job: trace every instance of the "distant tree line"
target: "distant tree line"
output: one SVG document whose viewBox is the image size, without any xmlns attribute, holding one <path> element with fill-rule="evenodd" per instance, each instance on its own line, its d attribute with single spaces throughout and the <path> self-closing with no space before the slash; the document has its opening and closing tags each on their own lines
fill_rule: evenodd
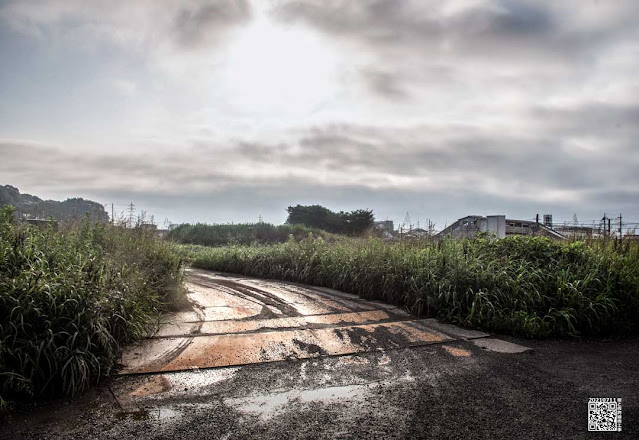
<svg viewBox="0 0 639 440">
<path fill-rule="evenodd" d="M 310 237 L 308 236 L 327 238 L 328 234 L 322 231 L 314 230 L 303 225 L 274 225 L 267 223 L 243 224 L 208 224 L 198 223 L 196 224 L 182 224 L 170 230 L 167 237 L 175 242 L 208 246 L 223 246 L 235 244 L 249 245 L 254 244 L 263 244 L 284 243 L 290 239 L 301 240 Z"/>
<path fill-rule="evenodd" d="M 372 210 L 361 209 L 348 212 L 334 212 L 329 209 L 319 205 L 311 205 L 309 206 L 298 205 L 287 207 L 288 216 L 287 223 L 293 225 L 299 224 L 314 228 L 321 229 L 333 233 L 351 235 L 358 235 L 362 234 L 372 227 L 374 223 L 374 216 Z"/>
<path fill-rule="evenodd" d="M 12 205 L 15 209 L 15 214 L 20 217 L 45 218 L 53 217 L 56 220 L 63 221 L 75 219 L 81 219 L 85 217 L 88 212 L 91 221 L 104 222 L 109 221 L 109 217 L 103 206 L 99 203 L 81 198 L 71 198 L 64 201 L 43 200 L 36 196 L 28 194 L 21 194 L 18 188 L 8 185 L 0 186 L 0 206 L 5 206 Z"/>
</svg>

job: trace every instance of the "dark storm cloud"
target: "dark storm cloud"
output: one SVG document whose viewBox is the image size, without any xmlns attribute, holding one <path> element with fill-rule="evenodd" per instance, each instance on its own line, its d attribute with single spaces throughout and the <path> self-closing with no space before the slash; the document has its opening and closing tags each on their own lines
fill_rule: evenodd
<svg viewBox="0 0 639 440">
<path fill-rule="evenodd" d="M 639 13 L 639 9 L 635 1 L 617 2 L 609 6 L 620 10 L 620 18 L 610 29 L 591 23 L 567 27 L 567 17 L 560 15 L 568 11 L 549 7 L 551 3 L 511 0 L 485 1 L 451 11 L 445 11 L 446 2 L 429 3 L 407 0 L 379 0 L 363 2 L 353 2 L 346 0 L 295 0 L 281 2 L 273 11 L 275 17 L 289 22 L 302 21 L 336 37 L 345 36 L 359 40 L 375 47 L 382 45 L 428 49 L 438 48 L 442 51 L 455 51 L 458 47 L 470 49 L 487 41 L 496 49 L 507 47 L 526 49 L 522 44 L 543 45 L 546 51 L 558 50 L 557 44 L 565 48 L 592 47 L 608 40 L 607 36 L 625 34 L 633 27 L 633 21 Z M 572 2 L 565 5 L 598 8 L 599 3 Z M 450 43 L 454 46 L 447 46 L 442 43 Z M 486 53 L 475 54 L 481 57 Z"/>
<path fill-rule="evenodd" d="M 317 1 L 309 0 L 285 2 L 273 11 L 275 16 L 286 21 L 303 21 L 333 35 L 354 37 L 374 46 L 383 45 L 412 45 L 417 44 L 423 47 L 436 47 L 446 39 L 458 40 L 484 38 L 526 37 L 533 34 L 546 34 L 554 32 L 558 29 L 553 17 L 544 5 L 540 4 L 511 1 L 494 2 L 488 5 L 482 4 L 448 15 L 438 13 L 438 5 L 432 4 L 426 6 L 422 3 L 406 0 L 383 0 L 364 2 L 336 1 Z"/>
<path fill-rule="evenodd" d="M 179 45 L 187 47 L 199 46 L 206 43 L 210 43 L 211 36 L 215 36 L 222 30 L 248 22 L 251 17 L 251 7 L 247 0 L 214 0 L 181 7 L 176 13 L 173 23 L 174 36 Z"/>
<path fill-rule="evenodd" d="M 484 82 L 488 90 L 493 83 L 509 86 L 506 82 L 516 82 L 523 85 L 546 83 L 554 86 L 572 77 L 573 82 L 582 80 L 611 46 L 636 41 L 639 18 L 639 3 L 634 1 L 600 2 L 542 2 L 507 0 L 477 2 L 454 9 L 455 2 L 427 2 L 404 0 L 380 0 L 364 2 L 309 0 L 294 0 L 281 2 L 271 11 L 274 17 L 287 23 L 303 23 L 320 31 L 341 44 L 358 46 L 382 65 L 389 65 L 396 68 L 376 76 L 379 69 L 364 68 L 362 76 L 374 92 L 395 99 L 395 91 L 402 91 L 404 95 L 412 95 L 414 91 L 410 86 L 460 88 L 475 78 Z M 429 69 L 450 69 L 448 79 L 456 78 L 456 83 L 442 84 L 441 76 L 428 77 Z M 585 19 L 578 13 L 587 10 L 592 17 Z"/>
</svg>

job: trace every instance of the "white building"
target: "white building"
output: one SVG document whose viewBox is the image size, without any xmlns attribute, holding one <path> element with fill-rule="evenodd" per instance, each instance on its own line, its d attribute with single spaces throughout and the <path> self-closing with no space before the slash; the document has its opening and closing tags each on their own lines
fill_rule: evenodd
<svg viewBox="0 0 639 440">
<path fill-rule="evenodd" d="M 506 219 L 505 215 L 480 216 L 472 215 L 460 219 L 443 230 L 438 235 L 438 237 L 450 236 L 454 238 L 471 238 L 480 233 L 487 233 L 498 238 L 502 238 L 515 235 L 535 235 L 544 236 L 558 240 L 562 240 L 566 238 L 561 234 L 549 227 L 536 221 L 522 220 Z"/>
</svg>

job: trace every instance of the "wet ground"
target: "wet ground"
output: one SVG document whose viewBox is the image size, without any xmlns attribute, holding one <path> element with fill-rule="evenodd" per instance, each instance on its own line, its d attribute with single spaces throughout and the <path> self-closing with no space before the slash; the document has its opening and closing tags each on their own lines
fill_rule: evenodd
<svg viewBox="0 0 639 440">
<path fill-rule="evenodd" d="M 623 397 L 623 432 L 607 433 L 606 438 L 639 438 L 639 340 L 607 341 L 524 341 L 462 329 L 432 320 L 419 320 L 389 305 L 361 300 L 355 296 L 325 289 L 191 270 L 189 288 L 194 310 L 167 316 L 160 333 L 123 353 L 121 375 L 73 400 L 62 400 L 23 408 L 3 418 L 0 438 L 227 438 L 551 438 L 604 438 L 587 430 L 587 403 L 589 397 Z"/>
</svg>

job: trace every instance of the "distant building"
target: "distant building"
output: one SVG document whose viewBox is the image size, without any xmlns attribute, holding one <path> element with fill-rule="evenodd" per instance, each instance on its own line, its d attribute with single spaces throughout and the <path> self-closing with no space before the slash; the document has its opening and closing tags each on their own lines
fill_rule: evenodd
<svg viewBox="0 0 639 440">
<path fill-rule="evenodd" d="M 595 228 L 589 226 L 567 225 L 555 225 L 553 229 L 568 238 L 580 240 L 584 240 L 593 238 L 599 235 Z"/>
<path fill-rule="evenodd" d="M 493 235 L 497 238 L 504 238 L 508 236 L 522 235 L 545 236 L 557 240 L 562 240 L 566 238 L 565 236 L 546 225 L 535 221 L 508 219 L 503 215 L 483 216 L 471 215 L 458 220 L 437 234 L 438 237 L 450 236 L 454 238 L 471 238 L 480 233 L 486 233 Z"/>
<path fill-rule="evenodd" d="M 139 225 L 139 228 L 142 229 L 150 231 L 156 231 L 157 229 L 157 225 L 150 223 L 143 223 Z"/>
<path fill-rule="evenodd" d="M 402 234 L 402 238 L 407 239 L 414 239 L 425 238 L 430 237 L 430 234 L 428 230 L 421 228 L 414 228 L 416 229 L 411 229 L 403 233 Z"/>
<path fill-rule="evenodd" d="M 376 221 L 374 222 L 374 226 L 375 228 L 383 231 L 385 235 L 392 237 L 394 234 L 394 222 L 391 220 L 385 220 L 383 221 Z"/>
<path fill-rule="evenodd" d="M 32 218 L 22 218 L 21 222 L 36 226 L 41 229 L 45 229 L 52 226 L 55 231 L 58 227 L 58 221 L 52 219 Z"/>
</svg>

